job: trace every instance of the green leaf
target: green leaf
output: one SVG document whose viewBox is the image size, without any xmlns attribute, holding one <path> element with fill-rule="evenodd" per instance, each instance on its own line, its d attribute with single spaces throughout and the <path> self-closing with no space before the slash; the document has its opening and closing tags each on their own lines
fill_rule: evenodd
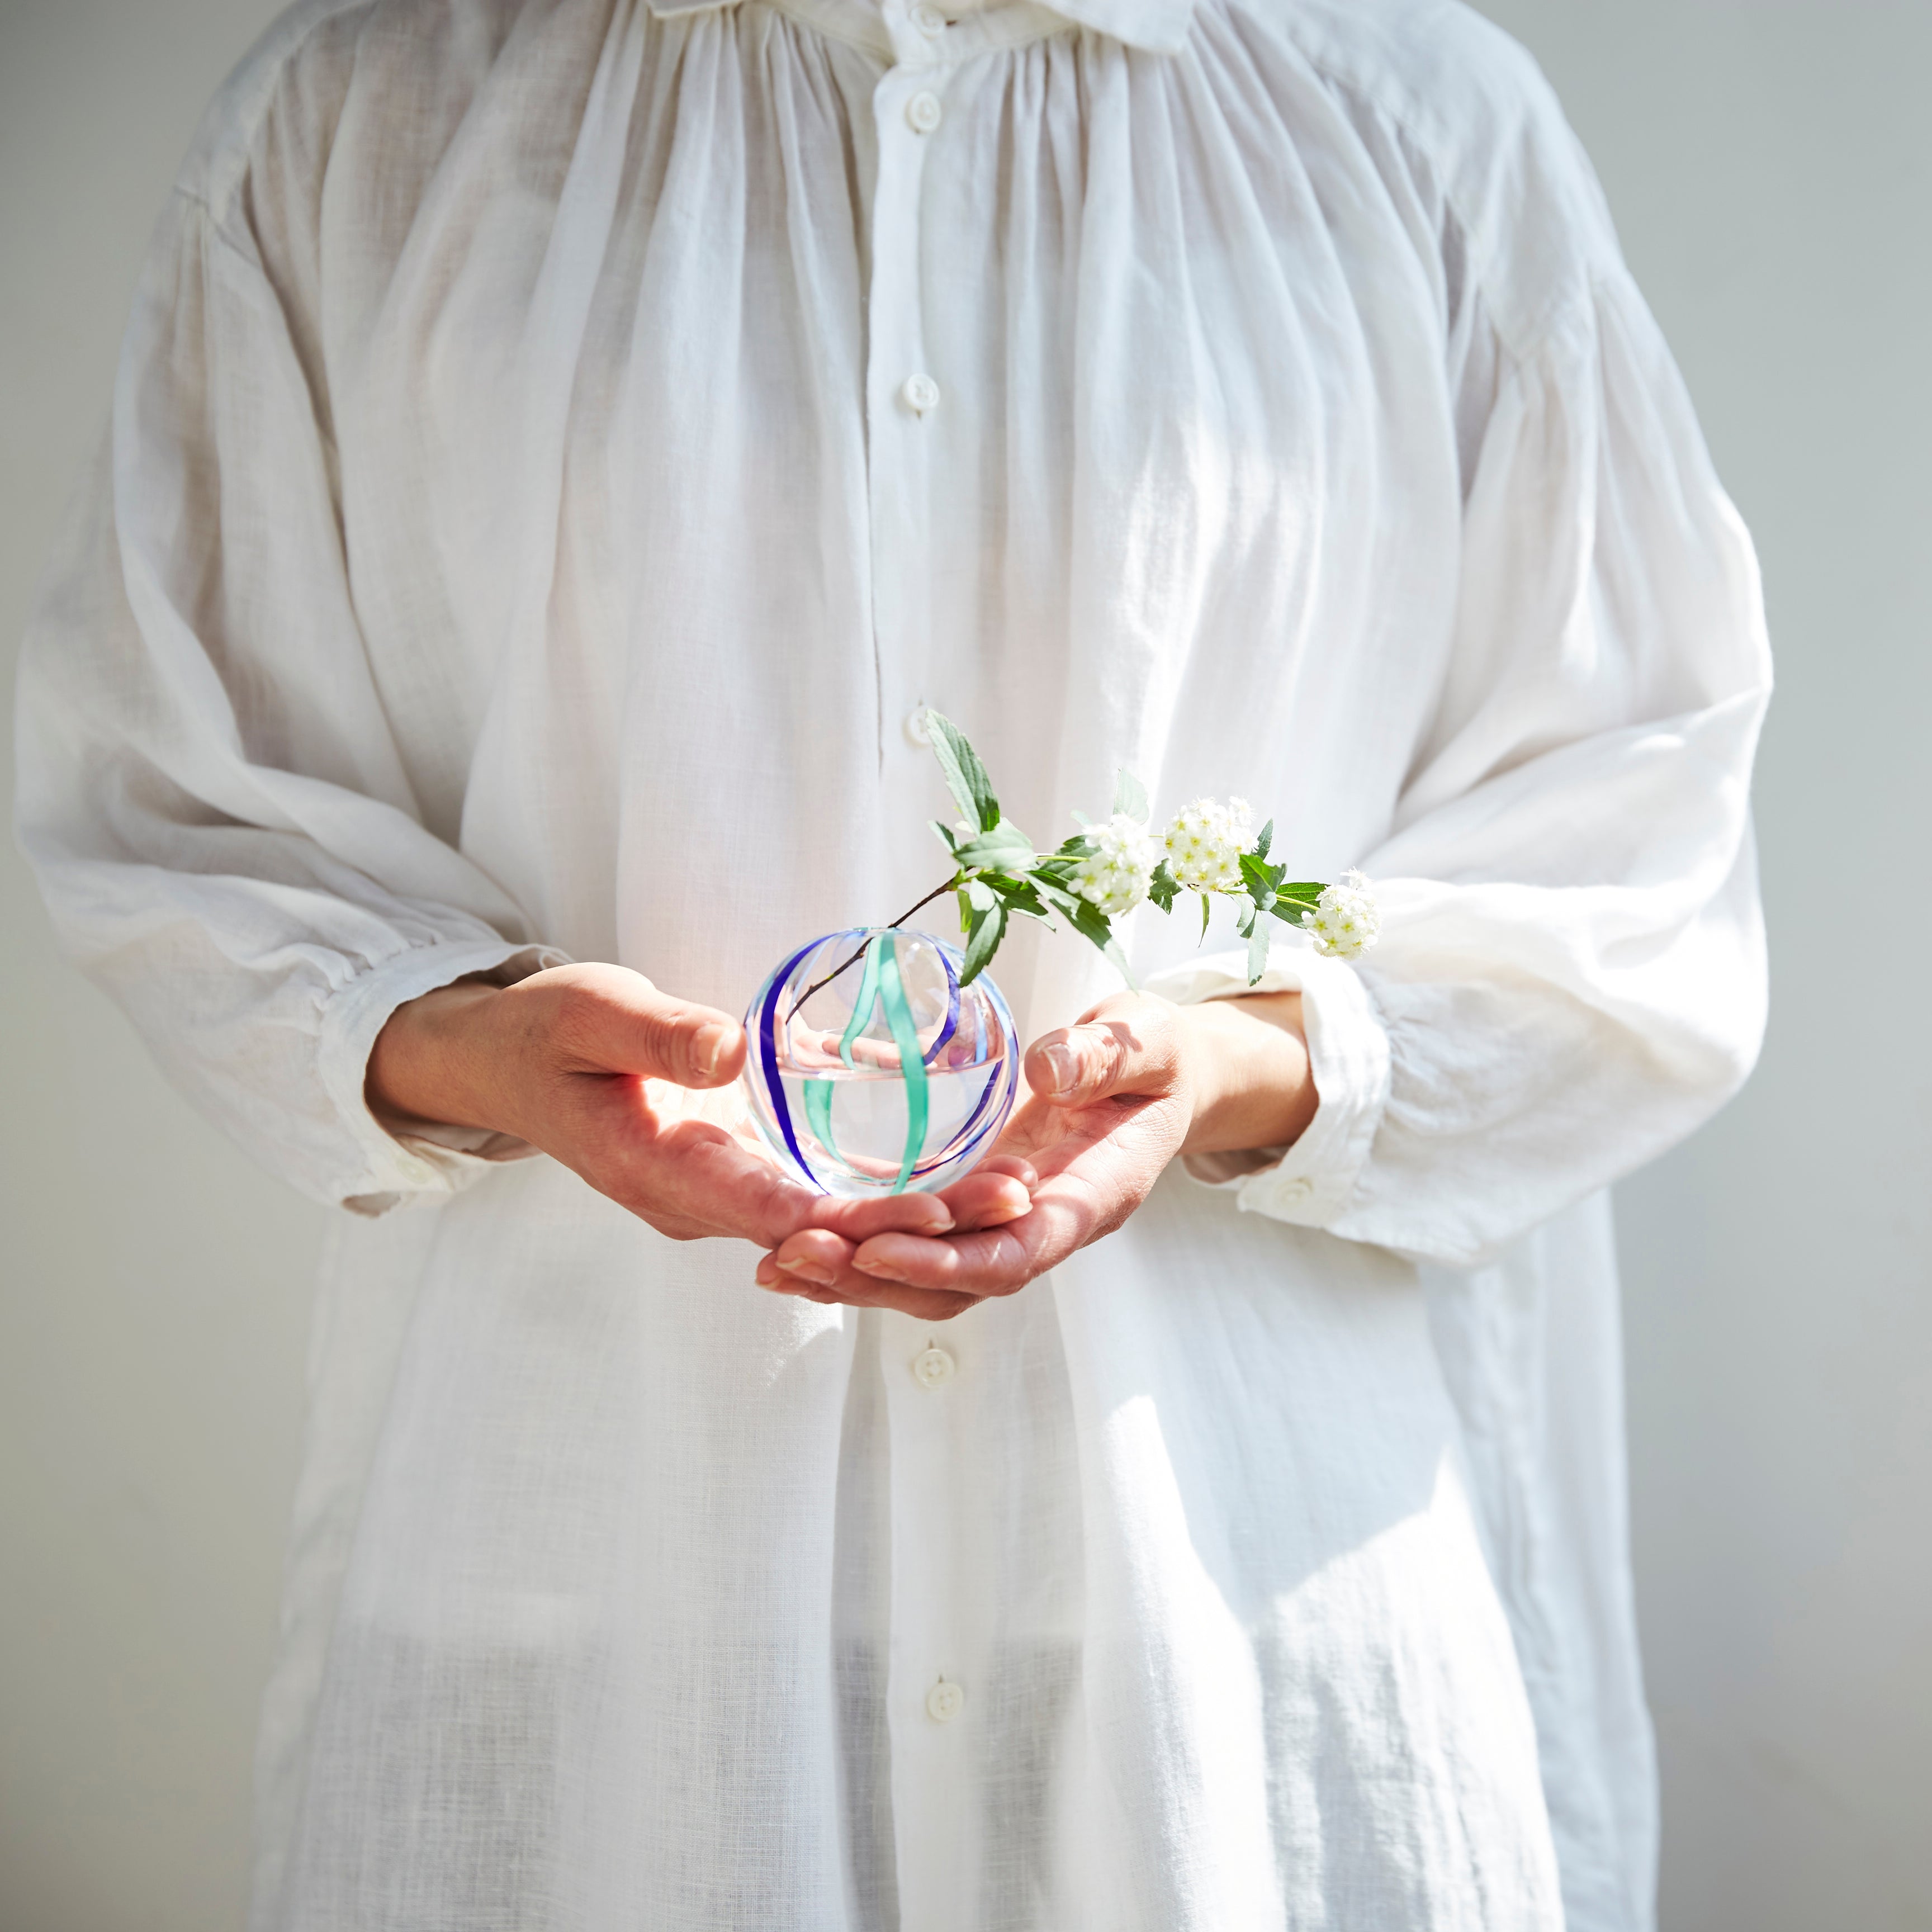
<svg viewBox="0 0 1932 1932">
<path fill-rule="evenodd" d="M 1253 848 L 1253 856 L 1258 860 L 1266 860 L 1270 846 L 1274 827 L 1272 819 L 1264 824 Z"/>
<path fill-rule="evenodd" d="M 1198 896 L 1201 902 L 1202 918 L 1201 938 L 1204 940 L 1208 932 L 1211 911 L 1211 901 L 1210 895 L 1202 891 Z"/>
<path fill-rule="evenodd" d="M 1095 946 L 1120 973 L 1130 988 L 1136 983 L 1124 952 L 1114 938 L 1108 918 L 1090 902 L 1073 895 L 1050 890 L 1045 895 L 1056 905 L 1076 931 Z"/>
<path fill-rule="evenodd" d="M 950 852 L 956 854 L 958 841 L 952 830 L 937 820 L 928 821 L 931 827 Z"/>
<path fill-rule="evenodd" d="M 959 844 L 954 854 L 959 865 L 967 870 L 994 870 L 1019 874 L 1032 868 L 1037 856 L 1029 838 L 1020 829 L 1003 820 L 994 827 L 982 831 L 975 838 Z"/>
<path fill-rule="evenodd" d="M 999 874 L 985 875 L 988 884 L 1000 896 L 1010 910 L 1051 923 L 1051 914 L 1034 884 L 1028 880 L 1012 878 Z"/>
<path fill-rule="evenodd" d="M 1242 854 L 1239 862 L 1243 879 L 1250 897 L 1264 909 L 1271 902 L 1281 868 L 1270 866 L 1253 854 Z"/>
<path fill-rule="evenodd" d="M 1148 799 L 1144 788 L 1136 776 L 1124 768 L 1117 768 L 1115 790 L 1113 808 L 1116 814 L 1123 814 L 1138 824 L 1145 824 L 1149 814 Z"/>
<path fill-rule="evenodd" d="M 1251 902 L 1241 907 L 1237 917 L 1237 931 L 1242 937 L 1250 937 L 1256 928 L 1257 908 Z"/>
<path fill-rule="evenodd" d="M 1090 916 L 1105 919 L 1090 903 L 1077 893 L 1051 880 L 1042 879 L 1036 872 L 1034 875 L 1038 884 L 1040 898 L 1078 931 L 1082 929 L 1082 922 Z M 1090 931 L 1085 936 L 1093 937 Z"/>
<path fill-rule="evenodd" d="M 983 832 L 993 830 L 1000 823 L 999 806 L 985 768 L 965 736 L 950 720 L 930 708 L 924 715 L 930 740 L 950 792 L 964 816 Z"/>
<path fill-rule="evenodd" d="M 1248 983 L 1252 986 L 1258 982 L 1265 971 L 1268 960 L 1270 939 L 1267 928 L 1257 920 L 1249 939 L 1247 963 Z"/>
<path fill-rule="evenodd" d="M 1299 927 L 1303 912 L 1314 910 L 1325 886 L 1322 882 L 1304 881 L 1278 885 L 1274 904 L 1268 909 L 1285 923 Z"/>
<path fill-rule="evenodd" d="M 1165 914 L 1170 914 L 1180 889 L 1168 869 L 1164 858 L 1156 868 L 1151 877 L 1148 892 L 1148 899 Z"/>
<path fill-rule="evenodd" d="M 1007 920 L 1006 904 L 998 895 L 982 887 L 986 903 L 981 905 L 976 894 L 972 920 L 968 932 L 961 982 L 962 986 L 976 979 L 992 961 L 1004 935 Z"/>
<path fill-rule="evenodd" d="M 1092 838 L 1083 831 L 1066 838 L 1053 856 L 1072 860 L 1081 859 L 1093 856 L 1098 848 Z"/>
<path fill-rule="evenodd" d="M 1067 916 L 1076 930 L 1103 950 L 1113 938 L 1110 921 L 1091 902 L 1076 897 L 1072 900 Z"/>
<path fill-rule="evenodd" d="M 962 934 L 970 934 L 976 917 L 992 909 L 996 902 L 994 895 L 977 879 L 968 878 L 961 881 L 956 894 L 959 906 Z"/>
</svg>

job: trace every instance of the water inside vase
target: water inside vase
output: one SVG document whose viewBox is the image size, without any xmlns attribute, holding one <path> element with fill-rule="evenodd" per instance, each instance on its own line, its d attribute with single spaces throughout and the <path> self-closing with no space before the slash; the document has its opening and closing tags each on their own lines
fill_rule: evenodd
<svg viewBox="0 0 1932 1932">
<path fill-rule="evenodd" d="M 962 988 L 958 951 L 926 934 L 890 928 L 831 934 L 801 950 L 768 978 L 747 1016 L 752 1109 L 769 1145 L 803 1180 L 842 1197 L 939 1188 L 964 1173 L 988 1151 L 1010 1109 L 1017 1087 L 1016 1041 L 1003 998 L 985 976 Z"/>
</svg>

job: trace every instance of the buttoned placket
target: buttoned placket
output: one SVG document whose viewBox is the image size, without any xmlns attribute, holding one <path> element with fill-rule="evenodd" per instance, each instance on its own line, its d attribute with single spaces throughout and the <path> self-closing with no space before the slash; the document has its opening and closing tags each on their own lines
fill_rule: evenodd
<svg viewBox="0 0 1932 1932">
<path fill-rule="evenodd" d="M 982 1732 L 984 1649 L 968 1607 L 976 1600 L 951 1504 L 963 1405 L 971 1402 L 971 1352 L 964 1334 L 950 1328 L 937 1332 L 904 1315 L 886 1313 L 880 1326 L 890 1444 L 891 1617 L 887 1682 L 892 1793 L 901 1923 L 928 1932 L 969 1932 L 974 1922 L 981 1818 L 971 1798 Z"/>
<path fill-rule="evenodd" d="M 946 371 L 932 368 L 924 329 L 922 201 L 929 159 L 943 136 L 946 86 L 953 71 L 946 18 L 928 0 L 884 0 L 879 15 L 892 46 L 893 59 L 878 82 L 872 98 L 878 165 L 872 206 L 866 391 L 869 514 L 872 538 L 874 622 L 880 693 L 878 754 L 884 798 L 922 797 L 923 765 L 930 760 L 915 720 L 927 700 L 940 701 L 932 675 L 932 482 L 950 404 Z M 908 822 L 920 837 L 892 843 L 892 864 L 922 877 L 929 855 L 922 814 L 889 813 L 888 826 Z"/>
<path fill-rule="evenodd" d="M 954 71 L 946 16 L 929 0 L 884 0 L 880 11 L 896 56 L 873 93 L 878 161 L 873 202 L 866 397 L 874 613 L 881 700 L 878 751 L 883 790 L 891 799 L 922 797 L 931 758 L 918 718 L 928 700 L 944 703 L 932 664 L 933 486 L 946 443 L 949 371 L 932 364 L 924 327 L 922 208 L 927 171 L 944 134 L 947 86 Z M 959 1358 L 957 1346 L 905 1316 L 887 1313 L 880 1327 L 890 1445 L 891 1603 L 886 1690 L 898 1888 L 902 1923 L 930 1932 L 970 1924 L 970 1868 L 977 1826 L 968 1800 L 976 1740 L 975 1660 L 958 1620 L 959 1551 L 949 1517 Z M 920 877 L 924 843 L 893 854 Z M 925 835 L 918 812 L 892 814 Z"/>
</svg>

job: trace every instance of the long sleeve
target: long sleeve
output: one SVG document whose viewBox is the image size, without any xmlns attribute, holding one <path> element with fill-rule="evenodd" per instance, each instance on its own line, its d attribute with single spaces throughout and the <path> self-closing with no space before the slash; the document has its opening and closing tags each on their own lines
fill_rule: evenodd
<svg viewBox="0 0 1932 1932">
<path fill-rule="evenodd" d="M 1765 966 L 1748 803 L 1748 774 L 1770 680 L 1759 584 L 1750 541 L 1714 476 L 1685 392 L 1654 322 L 1621 268 L 1520 358 L 1497 343 L 1468 360 L 1488 406 L 1472 438 L 1456 637 L 1437 715 L 1380 849 L 1361 855 L 1382 908 L 1382 943 L 1354 968 L 1280 945 L 1267 986 L 1304 987 L 1321 1109 L 1307 1136 L 1275 1166 L 1230 1180 L 1244 1208 L 1454 1265 L 1467 1265 L 1660 1153 L 1702 1123 L 1741 1084 L 1754 1059 L 1766 1011 Z M 1231 957 L 1171 975 L 1164 988 L 1186 999 L 1245 991 L 1240 962 Z"/>
<path fill-rule="evenodd" d="M 86 484 L 28 638 L 20 690 L 20 834 L 70 955 L 127 1010 L 172 1079 L 206 1114 L 308 1194 L 369 1208 L 460 1185 L 516 1144 L 451 1135 L 452 1144 L 386 1132 L 364 1104 L 364 1067 L 376 1032 L 399 1003 L 471 974 L 515 976 L 546 962 L 506 895 L 424 824 L 370 668 L 345 564 L 325 400 L 304 334 L 246 232 L 221 230 L 197 196 L 178 190 L 163 221 L 127 332 L 106 446 Z"/>
</svg>

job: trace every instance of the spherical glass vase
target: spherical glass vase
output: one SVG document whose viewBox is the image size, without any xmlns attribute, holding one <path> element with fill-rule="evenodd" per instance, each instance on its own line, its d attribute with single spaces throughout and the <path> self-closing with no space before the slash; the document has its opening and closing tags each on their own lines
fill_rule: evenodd
<svg viewBox="0 0 1932 1932">
<path fill-rule="evenodd" d="M 753 1117 L 779 1162 L 804 1184 L 831 1196 L 850 1198 L 941 1189 L 966 1173 L 989 1151 L 1012 1108 L 1018 1083 L 1019 1045 L 1005 1000 L 985 973 L 962 987 L 960 950 L 924 932 L 889 928 L 850 929 L 825 935 L 797 950 L 766 976 L 745 1016 L 748 1054 L 744 1077 Z"/>
</svg>

